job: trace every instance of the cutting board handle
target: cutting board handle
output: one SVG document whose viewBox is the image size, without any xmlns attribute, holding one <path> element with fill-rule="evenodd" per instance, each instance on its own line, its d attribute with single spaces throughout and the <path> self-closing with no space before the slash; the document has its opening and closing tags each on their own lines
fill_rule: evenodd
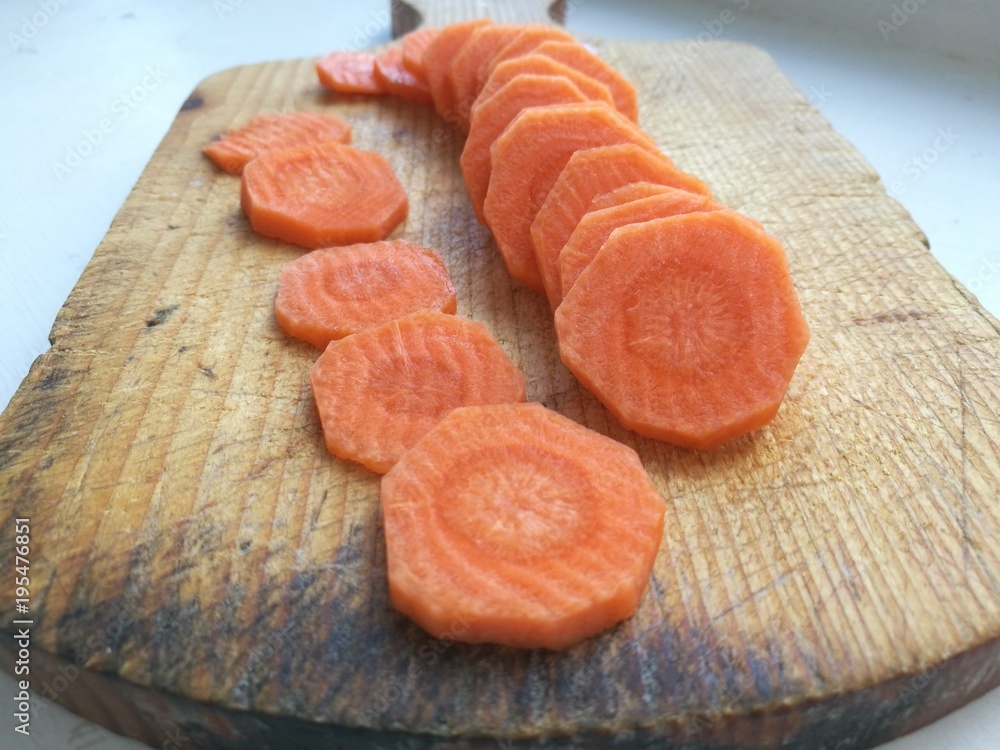
<svg viewBox="0 0 1000 750">
<path fill-rule="evenodd" d="M 390 0 L 393 38 L 398 38 L 421 26 L 433 27 L 464 20 L 487 17 L 499 22 L 522 23 L 545 23 L 563 25 L 566 16 L 567 0 Z"/>
</svg>

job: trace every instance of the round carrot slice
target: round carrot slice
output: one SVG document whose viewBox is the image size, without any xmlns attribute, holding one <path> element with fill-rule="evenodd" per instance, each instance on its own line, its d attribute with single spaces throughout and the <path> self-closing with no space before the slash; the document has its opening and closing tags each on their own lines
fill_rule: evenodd
<svg viewBox="0 0 1000 750">
<path fill-rule="evenodd" d="M 428 44 L 423 56 L 424 67 L 435 108 L 439 115 L 452 125 L 457 124 L 456 103 L 450 72 L 450 64 L 453 59 L 476 30 L 493 22 L 488 19 L 483 18 L 449 25 L 442 28 L 437 36 Z"/>
<path fill-rule="evenodd" d="M 424 311 L 407 316 L 330 343 L 311 370 L 311 383 L 328 450 L 335 456 L 359 462 L 375 472 L 386 472 L 400 456 L 452 409 L 462 406 L 524 401 L 524 378 L 483 324 L 446 314 Z"/>
<path fill-rule="evenodd" d="M 375 74 L 385 92 L 397 97 L 420 103 L 431 103 L 432 99 L 428 84 L 405 67 L 403 57 L 403 48 L 398 45 L 393 45 L 378 53 L 375 59 Z"/>
<path fill-rule="evenodd" d="M 467 190 L 478 220 L 484 224 L 483 206 L 489 183 L 491 171 L 490 149 L 495 141 L 518 114 L 527 107 L 587 102 L 586 98 L 574 84 L 565 78 L 554 76 L 519 75 L 485 101 L 479 100 L 474 110 L 469 132 L 461 155 L 460 164 Z"/>
<path fill-rule="evenodd" d="M 554 301 L 557 306 L 615 229 L 626 225 L 693 212 L 717 210 L 722 208 L 709 197 L 671 188 L 664 188 L 660 194 L 597 210 L 588 211 L 582 218 L 559 254 L 559 275 L 562 286 L 560 296 Z"/>
<path fill-rule="evenodd" d="M 437 37 L 440 32 L 440 28 L 424 27 L 406 34 L 402 37 L 401 42 L 403 57 L 403 65 L 420 80 L 427 84 L 427 77 L 426 66 L 424 62 L 424 54 L 429 46 Z"/>
<path fill-rule="evenodd" d="M 626 226 L 615 230 L 554 313 L 561 358 L 578 379 L 628 428 L 642 435 L 693 448 L 708 449 L 767 424 L 775 416 L 809 337 L 780 243 L 747 218 L 727 209 L 672 217 Z"/>
<path fill-rule="evenodd" d="M 403 240 L 396 240 L 316 250 L 285 265 L 281 271 L 275 305 L 276 320 L 286 332 L 323 350 L 330 342 L 420 310 L 434 310 L 453 314 L 456 309 L 456 295 L 442 258 L 431 249 Z"/>
<path fill-rule="evenodd" d="M 532 75 L 559 76 L 569 79 L 589 101 L 604 101 L 613 107 L 614 103 L 608 87 L 592 78 L 568 66 L 562 64 L 546 56 L 538 54 L 529 54 L 501 62 L 493 70 L 483 87 L 473 107 L 471 117 L 475 117 L 475 110 L 483 103 L 488 100 L 499 90 L 520 74 Z"/>
<path fill-rule="evenodd" d="M 594 197 L 618 187 L 639 181 L 650 181 L 708 196 L 709 190 L 701 181 L 677 168 L 670 159 L 661 153 L 631 144 L 619 144 L 610 146 L 580 150 L 571 156 L 535 215 L 529 230 L 535 259 L 541 280 L 553 308 L 560 302 L 563 284 L 559 278 L 559 254 Z"/>
<path fill-rule="evenodd" d="M 458 127 L 467 134 L 470 123 L 469 116 L 480 91 L 479 69 L 519 34 L 522 27 L 516 24 L 490 24 L 474 31 L 452 60 L 449 73 L 452 83 Z"/>
<path fill-rule="evenodd" d="M 342 93 L 382 94 L 386 92 L 375 74 L 375 56 L 369 53 L 354 51 L 334 51 L 316 61 L 315 68 L 321 84 L 327 88 Z"/>
<path fill-rule="evenodd" d="M 650 197 L 674 190 L 668 186 L 651 182 L 641 181 L 625 185 L 594 197 L 587 210 L 588 213 L 637 200 Z"/>
<path fill-rule="evenodd" d="M 327 143 L 295 148 L 268 151 L 248 164 L 244 170 L 242 180 L 241 204 L 254 230 L 268 236 L 310 248 L 384 240 L 407 215 L 408 205 L 406 195 L 389 162 L 378 154 L 358 150 L 346 145 Z"/>
<path fill-rule="evenodd" d="M 529 54 L 544 42 L 571 42 L 575 41 L 572 35 L 563 29 L 543 24 L 525 24 L 520 27 L 520 31 L 507 43 L 481 64 L 477 74 L 480 93 L 496 66 L 503 62 Z"/>
<path fill-rule="evenodd" d="M 636 610 L 661 542 L 666 507 L 634 451 L 536 403 L 457 408 L 421 439 L 382 479 L 381 491 L 390 597 L 394 606 L 435 636 L 476 643 L 487 642 L 523 648 L 564 649 L 631 616 Z"/>
<path fill-rule="evenodd" d="M 351 136 L 351 127 L 344 120 L 333 114 L 300 111 L 276 115 L 259 115 L 240 127 L 229 131 L 202 150 L 217 166 L 232 174 L 240 174 L 247 163 L 265 151 L 314 143 L 331 142 L 349 143 Z"/>
<path fill-rule="evenodd" d="M 523 110 L 491 147 L 491 174 L 483 212 L 511 276 L 531 288 L 544 292 L 543 281 L 535 256 L 531 233 L 532 222 L 570 157 L 579 150 L 615 144 L 631 143 L 655 153 L 656 144 L 633 123 L 603 102 L 535 107 Z"/>
<path fill-rule="evenodd" d="M 637 91 L 627 78 L 578 41 L 563 42 L 557 41 L 546 41 L 535 48 L 535 52 L 545 55 L 590 76 L 596 80 L 607 85 L 613 96 L 616 109 L 633 122 L 638 121 Z"/>
</svg>

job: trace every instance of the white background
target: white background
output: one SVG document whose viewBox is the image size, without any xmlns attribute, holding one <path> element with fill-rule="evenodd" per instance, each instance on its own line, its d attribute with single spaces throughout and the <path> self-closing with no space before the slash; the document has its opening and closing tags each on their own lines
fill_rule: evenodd
<svg viewBox="0 0 1000 750">
<path fill-rule="evenodd" d="M 226 67 L 275 59 L 318 56 L 332 49 L 388 41 L 388 0 L 291 0 L 277 5 L 258 0 L 175 0 L 171 2 L 108 0 L 3 0 L 0 10 L 0 404 L 5 407 L 35 357 L 47 348 L 47 334 L 57 313 L 184 99 L 201 79 Z M 747 41 L 764 47 L 837 128 L 859 148 L 929 237 L 934 255 L 996 315 L 1000 315 L 1000 148 L 1000 47 L 993 38 L 1000 29 L 1000 4 L 991 0 L 830 0 L 726 0 L 665 2 L 572 0 L 567 26 L 574 32 L 614 38 L 664 39 L 713 38 Z M 920 732 L 884 746 L 896 750 L 1000 750 L 1000 691 L 996 691 Z M 0 748 L 138 748 L 53 707 L 26 742 L 11 731 L 12 680 L 0 673 Z"/>
</svg>

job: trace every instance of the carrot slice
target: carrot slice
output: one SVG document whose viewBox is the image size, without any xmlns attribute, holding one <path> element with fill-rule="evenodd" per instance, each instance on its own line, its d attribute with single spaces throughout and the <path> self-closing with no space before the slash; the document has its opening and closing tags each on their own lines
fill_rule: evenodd
<svg viewBox="0 0 1000 750">
<path fill-rule="evenodd" d="M 539 45 L 535 51 L 576 69 L 607 85 L 611 92 L 617 109 L 630 120 L 638 121 L 638 107 L 636 90 L 632 84 L 620 73 L 605 61 L 578 42 L 568 42 L 546 41 Z"/>
<path fill-rule="evenodd" d="M 432 103 L 429 86 L 404 66 L 403 59 L 403 50 L 401 46 L 395 45 L 383 50 L 376 55 L 375 64 L 375 75 L 385 92 L 391 95 L 408 100 L 423 103 Z"/>
<path fill-rule="evenodd" d="M 709 197 L 671 188 L 664 187 L 662 193 L 602 209 L 588 211 L 582 218 L 559 254 L 559 277 L 562 285 L 561 294 L 554 302 L 558 305 L 615 229 L 626 225 L 693 212 L 718 210 L 722 208 Z"/>
<path fill-rule="evenodd" d="M 420 80 L 427 84 L 427 73 L 424 61 L 424 55 L 427 49 L 440 33 L 440 28 L 424 27 L 408 33 L 402 37 L 401 41 L 404 67 Z"/>
<path fill-rule="evenodd" d="M 436 110 L 441 117 L 453 125 L 457 122 L 456 103 L 450 75 L 450 62 L 477 29 L 493 23 L 488 19 L 483 18 L 449 25 L 441 29 L 436 38 L 428 45 L 423 57 L 428 83 Z"/>
<path fill-rule="evenodd" d="M 323 350 L 330 342 L 423 309 L 454 313 L 456 309 L 456 295 L 442 258 L 431 249 L 403 240 L 395 240 L 316 250 L 285 265 L 281 271 L 275 305 L 276 320 L 286 332 Z"/>
<path fill-rule="evenodd" d="M 587 210 L 588 213 L 665 193 L 676 189 L 657 183 L 641 181 L 625 185 L 594 197 Z"/>
<path fill-rule="evenodd" d="M 496 67 L 500 63 L 529 54 L 544 42 L 571 42 L 575 41 L 570 33 L 557 27 L 541 24 L 524 24 L 510 42 L 502 47 L 482 64 L 477 72 L 478 88 L 480 92 Z"/>
<path fill-rule="evenodd" d="M 451 79 L 455 102 L 456 123 L 462 132 L 467 133 L 470 122 L 470 114 L 480 89 L 479 70 L 498 52 L 517 36 L 523 26 L 513 24 L 492 24 L 475 30 L 451 61 L 449 75 Z"/>
<path fill-rule="evenodd" d="M 524 401 L 524 378 L 483 325 L 452 315 L 424 310 L 330 343 L 311 370 L 311 383 L 328 450 L 337 457 L 356 461 L 376 472 L 386 472 L 400 456 L 452 409 L 463 406 Z"/>
<path fill-rule="evenodd" d="M 383 240 L 406 218 L 408 207 L 407 198 L 388 161 L 382 156 L 340 144 L 327 143 L 295 148 L 268 151 L 249 163 L 243 171 L 241 204 L 254 230 L 264 235 L 310 248 Z"/>
<path fill-rule="evenodd" d="M 538 106 L 522 111 L 490 148 L 492 169 L 483 212 L 512 278 L 540 292 L 544 289 L 531 238 L 531 225 L 537 212 L 571 156 L 578 150 L 629 142 L 654 152 L 657 146 L 637 126 L 604 103 Z"/>
<path fill-rule="evenodd" d="M 709 190 L 700 180 L 680 170 L 663 154 L 626 144 L 578 151 L 570 158 L 532 221 L 530 232 L 534 255 L 543 285 L 553 307 L 557 305 L 562 293 L 562 286 L 559 276 L 559 254 L 595 196 L 626 184 L 638 181 L 650 181 L 708 196 Z"/>
<path fill-rule="evenodd" d="M 780 242 L 764 232 L 758 224 L 728 209 L 672 217 L 617 228 L 554 313 L 562 361 L 626 427 L 642 435 L 693 448 L 708 449 L 767 424 L 775 416 L 809 336 Z"/>
<path fill-rule="evenodd" d="M 315 66 L 320 83 L 327 88 L 343 93 L 381 94 L 386 93 L 375 73 L 375 56 L 369 53 L 354 51 L 334 51 L 316 61 Z"/>
<path fill-rule="evenodd" d="M 614 102 L 607 86 L 576 70 L 560 63 L 547 56 L 536 54 L 529 54 L 501 62 L 493 70 L 482 89 L 471 111 L 471 116 L 474 117 L 476 108 L 482 103 L 488 100 L 500 89 L 520 74 L 559 76 L 567 78 L 580 90 L 587 100 L 596 101 L 603 101 L 613 106 Z"/>
<path fill-rule="evenodd" d="M 382 478 L 380 494 L 383 514 L 390 599 L 398 609 L 436 637 L 476 643 L 487 642 L 522 648 L 564 649 L 635 614 L 662 539 L 665 506 L 635 451 L 535 403 L 457 408 L 429 432 Z"/>
<path fill-rule="evenodd" d="M 588 101 L 577 87 L 566 78 L 554 76 L 519 75 L 485 101 L 479 100 L 475 108 L 468 137 L 462 152 L 460 163 L 467 190 L 479 222 L 484 224 L 483 205 L 489 184 L 491 168 L 490 150 L 493 144 L 515 117 L 523 110 L 530 107 L 557 104 L 581 103 Z"/>
<path fill-rule="evenodd" d="M 247 163 L 265 151 L 280 148 L 332 141 L 349 144 L 351 137 L 351 127 L 337 115 L 302 111 L 276 115 L 260 115 L 253 118 L 241 127 L 231 130 L 203 148 L 203 152 L 220 168 L 232 174 L 240 174 Z"/>
</svg>

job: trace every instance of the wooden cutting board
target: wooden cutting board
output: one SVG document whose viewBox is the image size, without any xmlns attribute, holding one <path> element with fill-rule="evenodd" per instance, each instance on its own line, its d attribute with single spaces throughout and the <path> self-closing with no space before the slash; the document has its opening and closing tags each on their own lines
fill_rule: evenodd
<svg viewBox="0 0 1000 750">
<path fill-rule="evenodd" d="M 161 747 L 174 731 L 199 748 L 434 747 L 644 747 L 864 748 L 913 730 L 1000 683 L 1000 375 L 1000 324 L 932 258 L 921 232 L 868 165 L 758 48 L 728 42 L 595 42 L 599 52 L 638 86 L 642 125 L 679 165 L 706 180 L 719 200 L 758 219 L 783 241 L 813 338 L 773 425 L 707 454 L 640 438 L 622 429 L 560 364 L 546 301 L 509 280 L 489 233 L 476 223 L 457 168 L 463 140 L 427 107 L 384 98 L 343 97 L 320 90 L 309 59 L 225 70 L 198 85 L 159 147 L 53 325 L 51 350 L 39 357 L 0 420 L 0 560 L 14 568 L 14 518 L 30 518 L 34 689 L 109 727 Z M 561 654 L 434 641 L 389 607 L 376 475 L 325 452 L 307 380 L 316 351 L 283 335 L 272 315 L 278 271 L 300 251 L 253 234 L 239 208 L 239 179 L 219 172 L 199 151 L 212 136 L 258 113 L 304 109 L 339 113 L 354 126 L 354 144 L 391 160 L 411 199 L 410 216 L 397 234 L 440 250 L 458 289 L 459 313 L 485 323 L 528 378 L 528 396 L 637 449 L 668 504 L 665 539 L 638 614 L 627 623 Z M 545 13 L 542 3 L 488 9 L 524 21 Z M 421 9 L 433 24 L 469 15 L 448 4 Z M 11 585 L 0 592 L 4 623 L 16 618 Z M 412 26 L 419 13 L 399 5 L 398 30 Z"/>
</svg>

